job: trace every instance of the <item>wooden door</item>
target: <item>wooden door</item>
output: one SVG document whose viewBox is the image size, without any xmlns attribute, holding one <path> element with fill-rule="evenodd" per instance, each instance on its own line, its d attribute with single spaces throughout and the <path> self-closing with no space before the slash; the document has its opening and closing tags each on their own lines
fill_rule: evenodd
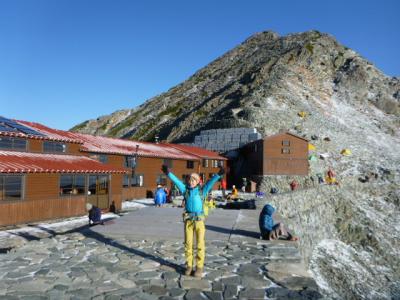
<svg viewBox="0 0 400 300">
<path fill-rule="evenodd" d="M 100 208 L 101 209 L 107 209 L 109 206 L 109 176 L 107 175 L 89 175 L 88 186 L 88 202 Z"/>
</svg>

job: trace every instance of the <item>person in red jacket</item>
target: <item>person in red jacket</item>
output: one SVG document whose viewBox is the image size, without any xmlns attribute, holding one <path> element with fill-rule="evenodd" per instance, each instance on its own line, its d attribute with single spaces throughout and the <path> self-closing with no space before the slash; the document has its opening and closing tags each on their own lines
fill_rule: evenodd
<svg viewBox="0 0 400 300">
<path fill-rule="evenodd" d="M 223 177 L 221 180 L 222 195 L 225 200 L 226 197 L 226 193 L 227 183 L 225 178 Z"/>
<path fill-rule="evenodd" d="M 292 191 L 293 191 L 297 189 L 299 185 L 297 181 L 295 180 L 294 180 L 290 183 L 290 187 Z"/>
</svg>

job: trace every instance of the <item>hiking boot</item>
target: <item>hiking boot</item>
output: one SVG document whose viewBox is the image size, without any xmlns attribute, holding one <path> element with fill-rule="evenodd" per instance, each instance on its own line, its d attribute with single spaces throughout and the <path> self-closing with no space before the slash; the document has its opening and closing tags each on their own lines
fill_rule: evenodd
<svg viewBox="0 0 400 300">
<path fill-rule="evenodd" d="M 194 274 L 194 277 L 198 278 L 202 278 L 203 274 L 203 268 L 197 268 Z"/>
<path fill-rule="evenodd" d="M 186 267 L 185 274 L 185 276 L 190 276 L 192 272 L 192 267 Z"/>
</svg>

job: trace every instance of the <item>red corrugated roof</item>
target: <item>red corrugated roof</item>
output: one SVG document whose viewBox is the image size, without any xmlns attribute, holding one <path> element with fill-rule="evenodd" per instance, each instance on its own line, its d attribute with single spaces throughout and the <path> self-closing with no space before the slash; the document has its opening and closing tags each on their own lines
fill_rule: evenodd
<svg viewBox="0 0 400 300">
<path fill-rule="evenodd" d="M 75 137 L 73 133 L 66 131 L 54 129 L 48 127 L 38 123 L 24 121 L 16 120 L 15 121 L 21 124 L 29 127 L 45 135 L 46 136 L 27 135 L 29 134 L 23 135 L 15 135 L 18 136 L 24 137 L 23 136 L 35 139 L 41 139 L 59 141 L 71 143 L 75 143 L 82 144 L 83 142 Z"/>
<path fill-rule="evenodd" d="M 82 144 L 81 150 L 87 152 L 126 155 L 131 155 L 136 152 L 136 145 L 139 145 L 138 156 L 176 159 L 189 160 L 199 160 L 199 157 L 186 151 L 182 151 L 176 148 L 163 144 L 159 144 L 121 139 L 84 134 L 52 129 L 41 124 L 23 121 L 17 121 L 24 125 L 29 126 L 33 129 L 47 135 L 51 138 L 61 140 L 60 139 L 78 141 Z"/>
<path fill-rule="evenodd" d="M 199 160 L 197 156 L 189 154 L 163 144 L 159 144 L 137 141 L 128 140 L 83 134 L 75 133 L 76 137 L 80 139 L 84 142 L 81 149 L 86 152 L 105 153 L 114 154 L 131 155 L 136 152 L 136 145 L 139 145 L 138 151 L 138 155 L 144 157 L 151 157 L 166 158 L 188 160 Z"/>
<path fill-rule="evenodd" d="M 169 144 L 164 144 L 177 149 L 187 153 L 190 153 L 197 156 L 201 158 L 209 159 L 226 160 L 228 159 L 226 158 L 221 156 L 217 153 L 203 148 L 192 146 L 177 144 L 171 144 L 167 143 Z"/>
<path fill-rule="evenodd" d="M 9 151 L 0 151 L 0 173 L 127 173 L 126 169 L 107 166 L 97 161 L 84 156 L 62 155 L 21 152 Z"/>
</svg>

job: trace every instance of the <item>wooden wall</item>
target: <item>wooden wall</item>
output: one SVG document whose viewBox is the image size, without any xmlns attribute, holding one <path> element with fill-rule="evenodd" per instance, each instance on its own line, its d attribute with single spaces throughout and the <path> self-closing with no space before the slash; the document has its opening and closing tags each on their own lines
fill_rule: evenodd
<svg viewBox="0 0 400 300">
<path fill-rule="evenodd" d="M 121 174 L 112 174 L 111 177 L 110 189 L 109 206 L 113 200 L 117 209 L 120 210 L 121 208 L 123 198 L 122 187 L 122 181 L 123 175 Z"/>
<path fill-rule="evenodd" d="M 264 140 L 264 151 L 263 174 L 268 175 L 308 175 L 309 164 L 308 161 L 308 142 L 305 140 L 295 136 L 285 133 L 286 134 L 281 134 L 268 138 Z M 286 154 L 282 152 L 283 147 L 289 149 L 290 153 Z M 283 146 L 282 141 L 289 141 L 290 145 L 288 146 Z"/>
<path fill-rule="evenodd" d="M 43 150 L 43 140 L 32 139 L 28 139 L 28 152 L 40 153 L 44 153 Z M 65 153 L 53 153 L 56 154 L 61 154 L 80 155 L 84 155 L 80 150 L 81 146 L 80 144 L 72 143 L 65 143 L 67 146 L 67 152 Z"/>
<path fill-rule="evenodd" d="M 52 174 L 41 173 L 37 174 L 26 174 L 24 177 L 24 188 L 23 192 L 24 196 L 22 200 L 8 201 L 0 201 L 0 226 L 52 219 L 81 215 L 86 214 L 85 206 L 87 199 L 87 195 L 59 195 L 59 182 L 61 174 L 57 173 Z M 111 174 L 109 198 L 109 206 L 113 200 L 118 210 L 121 209 L 122 197 L 122 174 Z"/>
<path fill-rule="evenodd" d="M 76 196 L 74 197 L 69 197 L 61 199 L 59 198 L 51 199 L 29 200 L 24 200 L 1 203 L 0 206 L 0 226 L 13 225 L 23 223 L 68 217 L 86 214 L 85 205 L 85 196 Z"/>
<path fill-rule="evenodd" d="M 85 195 L 77 196 L 59 196 L 59 174 L 25 174 L 24 200 L 6 201 L 0 202 L 0 226 L 52 219 L 81 215 L 86 214 L 85 207 L 86 199 Z"/>
<path fill-rule="evenodd" d="M 248 144 L 241 149 L 240 153 L 242 161 L 242 168 L 240 168 L 238 176 L 247 178 L 253 175 L 263 175 L 264 148 L 264 144 L 263 140 L 259 140 Z"/>
</svg>

